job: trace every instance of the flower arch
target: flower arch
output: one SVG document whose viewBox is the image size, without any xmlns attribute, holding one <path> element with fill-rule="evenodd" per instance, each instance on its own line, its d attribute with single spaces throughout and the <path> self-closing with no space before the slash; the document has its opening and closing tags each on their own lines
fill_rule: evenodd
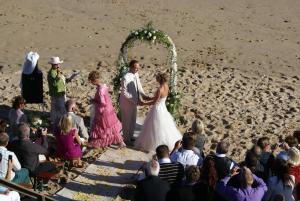
<svg viewBox="0 0 300 201">
<path fill-rule="evenodd" d="M 122 45 L 119 54 L 117 64 L 118 71 L 117 75 L 113 79 L 114 88 L 114 92 L 119 98 L 120 90 L 121 80 L 123 76 L 128 70 L 129 66 L 128 57 L 128 50 L 133 46 L 136 41 L 146 42 L 150 45 L 155 44 L 161 44 L 165 46 L 169 52 L 168 64 L 170 65 L 170 78 L 169 80 L 170 92 L 168 97 L 166 103 L 168 110 L 173 116 L 176 120 L 179 115 L 178 110 L 180 105 L 179 96 L 177 89 L 177 53 L 175 45 L 171 38 L 166 34 L 162 31 L 153 28 L 152 23 L 148 23 L 146 26 L 132 31 L 128 36 L 125 41 Z M 117 104 L 119 108 L 119 103 L 117 103 Z"/>
</svg>

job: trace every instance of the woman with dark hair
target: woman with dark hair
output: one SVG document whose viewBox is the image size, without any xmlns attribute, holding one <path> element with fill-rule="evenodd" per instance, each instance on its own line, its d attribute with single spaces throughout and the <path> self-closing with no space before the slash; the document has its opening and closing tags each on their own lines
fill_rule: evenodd
<svg viewBox="0 0 300 201">
<path fill-rule="evenodd" d="M 279 158 L 277 158 L 274 163 L 274 174 L 275 176 L 269 178 L 268 181 L 268 190 L 265 194 L 263 198 L 263 201 L 267 201 L 275 199 L 274 198 L 277 194 L 281 194 L 285 197 L 286 201 L 294 201 L 294 199 L 293 194 L 292 194 L 295 183 L 294 179 L 288 172 L 289 167 L 288 162 Z"/>
<path fill-rule="evenodd" d="M 216 171 L 214 156 L 212 155 L 208 155 L 204 160 L 201 169 L 201 175 L 199 185 L 206 188 L 199 188 L 204 192 L 201 192 L 201 194 L 203 198 L 203 200 L 210 201 L 219 201 L 223 200 L 217 193 L 216 195 L 215 189 L 218 179 L 217 169 Z"/>
<path fill-rule="evenodd" d="M 12 109 L 9 112 L 9 121 L 11 129 L 10 139 L 13 139 L 17 134 L 17 126 L 22 122 L 27 123 L 28 120 L 27 117 L 22 110 L 25 108 L 25 99 L 21 96 L 16 96 L 13 101 L 12 105 Z"/>
<path fill-rule="evenodd" d="M 165 102 L 169 93 L 169 88 L 167 80 L 167 75 L 164 73 L 158 73 L 156 76 L 156 80 L 159 85 L 153 98 L 149 98 L 148 102 L 142 102 L 141 105 L 152 105 L 152 107 L 148 113 L 144 122 L 142 130 L 139 136 L 136 141 L 135 145 L 136 147 L 145 151 L 151 151 L 155 150 L 158 145 L 164 144 L 168 146 L 171 151 L 175 143 L 183 138 L 180 132 L 177 128 L 174 120 L 172 116 L 167 109 Z"/>
<path fill-rule="evenodd" d="M 232 172 L 231 177 L 229 176 L 226 177 L 219 182 L 218 183 L 216 189 L 219 194 L 224 198 L 227 200 L 234 201 L 243 201 L 248 200 L 255 201 L 259 201 L 263 198 L 264 194 L 267 190 L 267 187 L 263 180 L 254 175 L 249 168 L 245 167 L 240 168 L 242 169 L 234 168 Z"/>
<path fill-rule="evenodd" d="M 261 178 L 264 179 L 264 167 L 260 162 L 260 156 L 258 152 L 259 152 L 260 149 L 256 144 L 253 148 L 247 151 L 244 163 L 245 166 L 249 168 L 252 172 L 252 173 Z"/>
</svg>

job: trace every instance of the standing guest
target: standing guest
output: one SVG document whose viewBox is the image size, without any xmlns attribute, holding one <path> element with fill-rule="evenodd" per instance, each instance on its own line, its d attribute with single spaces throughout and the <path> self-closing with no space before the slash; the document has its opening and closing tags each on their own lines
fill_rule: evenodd
<svg viewBox="0 0 300 201">
<path fill-rule="evenodd" d="M 171 162 L 169 153 L 169 149 L 167 145 L 161 145 L 156 148 L 156 154 L 160 168 L 159 174 L 158 176 L 162 179 L 168 182 L 172 187 L 180 185 L 184 176 L 184 168 L 182 164 L 177 162 Z"/>
<path fill-rule="evenodd" d="M 63 63 L 63 61 L 58 57 L 52 57 L 48 63 L 51 64 L 51 69 L 49 70 L 47 78 L 48 78 L 49 94 L 51 98 L 51 109 L 50 113 L 51 123 L 54 125 L 56 125 L 60 118 L 65 112 L 65 108 L 66 88 L 66 80 L 61 70 L 59 65 Z"/>
<path fill-rule="evenodd" d="M 233 168 L 235 164 L 233 160 L 226 156 L 229 150 L 229 143 L 225 141 L 222 141 L 217 144 L 217 145 L 215 157 L 216 171 L 217 169 L 218 178 L 219 180 L 222 179 L 230 174 L 230 172 Z"/>
<path fill-rule="evenodd" d="M 199 166 L 201 166 L 203 160 L 202 157 L 194 153 L 193 149 L 195 145 L 195 139 L 190 136 L 188 136 L 183 138 L 182 143 L 181 141 L 177 141 L 175 144 L 174 150 L 172 152 L 171 157 L 171 161 L 173 162 L 177 162 L 181 163 L 184 167 L 192 165 Z"/>
<path fill-rule="evenodd" d="M 17 132 L 17 130 L 18 124 L 20 124 L 22 122 L 27 123 L 28 121 L 27 117 L 22 110 L 25 108 L 25 99 L 21 96 L 16 96 L 13 101 L 12 108 L 9 112 L 9 121 L 11 129 L 10 139 L 12 140 Z"/>
<path fill-rule="evenodd" d="M 21 87 L 22 95 L 26 101 L 26 103 L 43 103 L 43 73 L 39 70 L 38 65 L 39 54 L 35 52 L 29 52 L 26 56 L 23 66 L 21 81 Z"/>
<path fill-rule="evenodd" d="M 245 167 L 239 169 L 235 167 L 232 172 L 231 176 L 227 176 L 218 183 L 216 189 L 219 194 L 224 198 L 227 200 L 234 201 L 244 201 L 248 200 L 255 201 L 261 201 L 264 195 L 268 188 L 267 187 L 263 180 L 254 175 L 249 168 Z"/>
<path fill-rule="evenodd" d="M 66 100 L 65 107 L 68 115 L 70 115 L 72 119 L 72 123 L 73 127 L 77 129 L 78 133 L 79 136 L 87 141 L 89 137 L 87 129 L 85 125 L 84 124 L 83 118 L 79 116 L 75 113 L 77 109 L 76 106 L 76 102 L 72 99 L 71 99 L 67 101 Z"/>
<path fill-rule="evenodd" d="M 81 156 L 82 158 L 81 147 L 82 141 L 81 141 L 76 129 L 75 127 L 74 129 L 72 122 L 72 117 L 68 114 L 66 114 L 60 118 L 59 127 L 55 130 L 55 134 L 57 141 L 57 148 L 58 156 L 59 156 L 66 160 L 71 160 L 73 166 L 78 167 L 82 167 Z"/>
<path fill-rule="evenodd" d="M 0 178 L 4 178 L 8 173 L 9 171 L 10 175 L 10 176 L 8 180 L 14 183 L 19 184 L 28 184 L 30 183 L 28 170 L 24 168 L 21 168 L 21 163 L 20 165 L 19 161 L 14 152 L 8 151 L 6 147 L 7 147 L 9 141 L 9 137 L 6 133 L 2 132 L 0 135 Z M 12 170 L 10 173 L 8 165 L 9 162 L 13 163 L 12 164 Z"/>
<path fill-rule="evenodd" d="M 135 194 L 135 200 L 138 201 L 165 201 L 167 198 L 168 193 L 170 189 L 170 187 L 169 183 L 163 180 L 158 177 L 159 171 L 159 167 L 160 169 L 158 162 L 154 160 L 152 160 L 148 165 L 148 170 L 149 176 L 142 180 L 137 183 L 137 186 Z"/>
<path fill-rule="evenodd" d="M 18 127 L 18 140 L 13 141 L 11 144 L 11 149 L 17 156 L 20 161 L 22 167 L 26 168 L 30 171 L 28 172 L 32 175 L 36 175 L 40 172 L 44 172 L 51 171 L 56 167 L 50 162 L 39 163 L 39 155 L 41 154 L 46 155 L 48 151 L 47 152 L 48 147 L 47 134 L 47 129 L 42 129 L 41 132 L 41 145 L 31 142 L 30 137 L 30 130 L 29 126 L 25 123 L 20 123 Z"/>
<path fill-rule="evenodd" d="M 94 99 L 91 100 L 94 105 L 95 111 L 95 115 L 93 119 L 92 125 L 89 142 L 89 145 L 96 148 L 100 148 L 107 147 L 113 144 L 118 144 L 120 148 L 124 147 L 126 146 L 121 135 L 122 125 L 118 119 L 115 111 L 110 97 L 108 88 L 106 84 L 100 84 L 100 75 L 98 71 L 93 71 L 89 74 L 88 79 L 92 84 L 97 86 L 97 90 Z"/>
<path fill-rule="evenodd" d="M 296 184 L 300 183 L 300 151 L 295 147 L 291 147 L 287 152 L 288 159 L 287 161 L 289 165 L 290 166 L 288 170 L 289 174 L 295 177 L 295 182 Z"/>
<path fill-rule="evenodd" d="M 294 201 L 294 199 L 293 194 L 292 194 L 295 183 L 294 179 L 288 172 L 288 170 L 289 166 L 287 161 L 277 158 L 275 161 L 274 176 L 273 176 L 269 178 L 267 183 L 268 187 L 268 191 L 264 194 L 263 201 L 275 200 L 274 199 L 274 198 L 277 194 L 281 194 L 285 197 L 286 201 Z"/>
<path fill-rule="evenodd" d="M 172 201 L 200 201 L 204 200 L 203 194 L 200 193 L 199 187 L 197 184 L 198 180 L 199 182 L 200 175 L 200 171 L 198 167 L 196 166 L 189 166 L 186 170 L 186 177 L 185 183 L 181 186 L 175 189 L 173 193 L 169 193 L 172 194 L 169 196 L 173 196 Z"/>
<path fill-rule="evenodd" d="M 131 144 L 133 144 L 134 139 L 133 136 L 136 124 L 137 106 L 141 104 L 141 98 L 148 100 L 149 98 L 150 97 L 146 96 L 141 85 L 138 72 L 140 67 L 139 62 L 136 60 L 131 60 L 129 64 L 129 72 L 128 72 L 123 76 L 121 84 L 120 105 L 121 115 L 121 119 L 122 123 L 123 133 L 126 143 Z"/>
</svg>

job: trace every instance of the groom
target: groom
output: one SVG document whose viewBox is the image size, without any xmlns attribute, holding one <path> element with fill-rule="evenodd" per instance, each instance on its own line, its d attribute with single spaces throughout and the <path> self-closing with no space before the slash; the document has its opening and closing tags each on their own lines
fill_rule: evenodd
<svg viewBox="0 0 300 201">
<path fill-rule="evenodd" d="M 137 111 L 137 107 L 141 102 L 141 98 L 145 99 L 145 100 L 149 99 L 149 97 L 145 95 L 139 78 L 138 71 L 140 67 L 140 66 L 137 60 L 131 60 L 129 64 L 129 72 L 128 72 L 123 76 L 121 84 L 120 106 L 121 112 L 121 117 L 122 125 L 124 140 L 126 144 L 131 144 L 135 141 L 134 140 L 133 136 L 135 128 Z"/>
</svg>

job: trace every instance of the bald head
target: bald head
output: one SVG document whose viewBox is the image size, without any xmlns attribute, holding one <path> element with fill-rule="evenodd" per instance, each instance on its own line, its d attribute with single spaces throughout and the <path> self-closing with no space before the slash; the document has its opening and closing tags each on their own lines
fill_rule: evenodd
<svg viewBox="0 0 300 201">
<path fill-rule="evenodd" d="M 74 112 L 75 107 L 76 109 L 76 104 L 75 100 L 71 99 L 70 98 L 67 102 L 66 100 L 65 107 L 66 111 L 69 112 Z"/>
</svg>

